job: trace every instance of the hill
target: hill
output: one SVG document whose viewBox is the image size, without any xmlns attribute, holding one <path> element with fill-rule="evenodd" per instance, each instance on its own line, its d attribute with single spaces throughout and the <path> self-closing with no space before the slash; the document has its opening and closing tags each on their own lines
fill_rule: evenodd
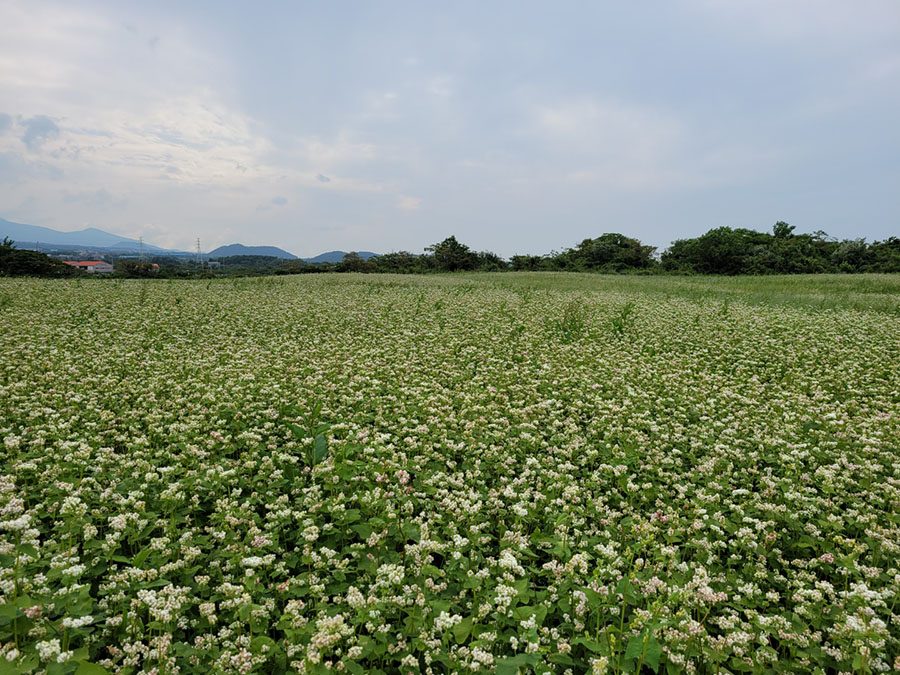
<svg viewBox="0 0 900 675">
<path fill-rule="evenodd" d="M 331 251 L 329 252 L 323 253 L 311 258 L 304 258 L 303 261 L 309 263 L 340 263 L 348 252 L 340 251 Z M 362 259 L 367 260 L 370 258 L 378 256 L 380 254 L 366 251 L 358 251 L 357 253 Z"/>
<path fill-rule="evenodd" d="M 209 252 L 208 256 L 212 258 L 236 256 L 266 256 L 292 260 L 298 257 L 278 247 L 270 246 L 247 246 L 237 243 L 219 247 Z"/>
<path fill-rule="evenodd" d="M 89 249 L 100 252 L 121 253 L 132 253 L 141 250 L 140 241 L 107 232 L 93 227 L 71 232 L 61 231 L 46 227 L 17 223 L 0 218 L 0 239 L 7 237 L 15 242 L 21 248 L 35 247 L 39 244 L 42 249 L 76 250 Z M 148 253 L 182 253 L 151 245 L 145 242 L 142 249 Z"/>
</svg>

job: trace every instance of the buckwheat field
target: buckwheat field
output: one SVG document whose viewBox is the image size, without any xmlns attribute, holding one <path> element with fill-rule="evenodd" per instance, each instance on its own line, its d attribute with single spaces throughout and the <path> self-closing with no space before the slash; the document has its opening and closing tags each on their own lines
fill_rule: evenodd
<svg viewBox="0 0 900 675">
<path fill-rule="evenodd" d="M 900 284 L 896 277 L 689 280 L 541 274 L 497 274 L 423 277 L 331 275 L 202 281 L 0 280 L 0 672 L 79 673 L 460 673 L 877 673 L 900 669 Z"/>
</svg>

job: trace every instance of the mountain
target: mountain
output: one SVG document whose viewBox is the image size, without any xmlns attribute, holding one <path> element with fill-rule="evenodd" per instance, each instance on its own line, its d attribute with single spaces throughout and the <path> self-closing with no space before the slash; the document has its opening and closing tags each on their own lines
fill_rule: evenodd
<svg viewBox="0 0 900 675">
<path fill-rule="evenodd" d="M 274 246 L 247 246 L 240 244 L 229 244 L 231 245 L 221 246 L 206 254 L 211 258 L 244 255 L 267 256 L 271 256 L 283 259 L 297 259 L 297 256 Z"/>
<path fill-rule="evenodd" d="M 343 251 L 330 251 L 311 258 L 304 258 L 303 261 L 309 263 L 340 263 L 347 253 Z M 358 251 L 357 253 L 362 259 L 367 260 L 370 258 L 378 256 L 380 254 L 366 251 Z"/>
<path fill-rule="evenodd" d="M 7 237 L 21 247 L 37 246 L 39 244 L 42 249 L 61 249 L 72 250 L 89 249 L 100 252 L 120 253 L 137 252 L 141 249 L 140 241 L 109 233 L 94 227 L 72 232 L 64 232 L 45 227 L 16 223 L 0 218 L 0 238 Z M 179 251 L 173 251 L 144 243 L 143 250 L 148 253 L 182 253 Z"/>
<path fill-rule="evenodd" d="M 45 227 L 16 223 L 0 218 L 0 239 L 7 237 L 14 241 L 19 248 L 39 248 L 44 251 L 53 250 L 76 253 L 88 251 L 99 254 L 133 254 L 142 250 L 146 254 L 169 255 L 193 255 L 182 251 L 161 248 L 144 242 L 142 248 L 140 241 L 106 232 L 94 227 L 72 232 L 64 232 Z M 287 260 L 296 260 L 296 256 L 280 248 L 272 246 L 247 246 L 240 244 L 231 244 L 217 248 L 204 255 L 208 257 L 223 257 L 243 255 L 272 256 Z M 343 251 L 331 251 L 309 258 L 301 259 L 308 263 L 340 263 L 347 253 Z M 379 254 L 367 251 L 359 251 L 357 255 L 366 260 Z"/>
</svg>

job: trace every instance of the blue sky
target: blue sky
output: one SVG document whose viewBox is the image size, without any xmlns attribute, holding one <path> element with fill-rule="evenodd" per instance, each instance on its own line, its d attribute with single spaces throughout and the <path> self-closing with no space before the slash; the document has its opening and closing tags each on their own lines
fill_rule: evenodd
<svg viewBox="0 0 900 675">
<path fill-rule="evenodd" d="M 160 2 L 44 2 L 5 0 L 0 6 L 0 218 L 68 230 L 93 226 L 161 245 L 191 249 L 199 236 L 205 249 L 230 242 L 277 245 L 304 257 L 329 249 L 415 252 L 452 234 L 474 248 L 508 255 L 558 250 L 607 231 L 621 232 L 657 246 L 722 225 L 765 229 L 784 219 L 803 231 L 824 230 L 834 236 L 880 239 L 900 232 L 900 2 L 686 0 L 663 3 L 423 2 L 296 3 Z"/>
</svg>

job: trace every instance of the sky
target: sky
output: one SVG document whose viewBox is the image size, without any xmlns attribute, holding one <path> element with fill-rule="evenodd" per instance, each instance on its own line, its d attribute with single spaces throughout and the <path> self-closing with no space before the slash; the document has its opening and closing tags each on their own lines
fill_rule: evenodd
<svg viewBox="0 0 900 675">
<path fill-rule="evenodd" d="M 234 2 L 53 2 L 5 0 L 0 4 L 0 218 L 69 231 L 92 226 L 161 246 L 193 250 L 198 237 L 204 250 L 230 243 L 279 246 L 302 257 L 328 250 L 413 251 L 453 235 L 473 248 L 508 255 L 562 250 L 604 232 L 620 232 L 659 247 L 722 225 L 768 230 L 781 219 L 803 232 L 823 231 L 840 238 L 882 239 L 900 233 L 900 3 L 895 0 L 673 0 L 663 3 L 603 2 Z"/>
</svg>

